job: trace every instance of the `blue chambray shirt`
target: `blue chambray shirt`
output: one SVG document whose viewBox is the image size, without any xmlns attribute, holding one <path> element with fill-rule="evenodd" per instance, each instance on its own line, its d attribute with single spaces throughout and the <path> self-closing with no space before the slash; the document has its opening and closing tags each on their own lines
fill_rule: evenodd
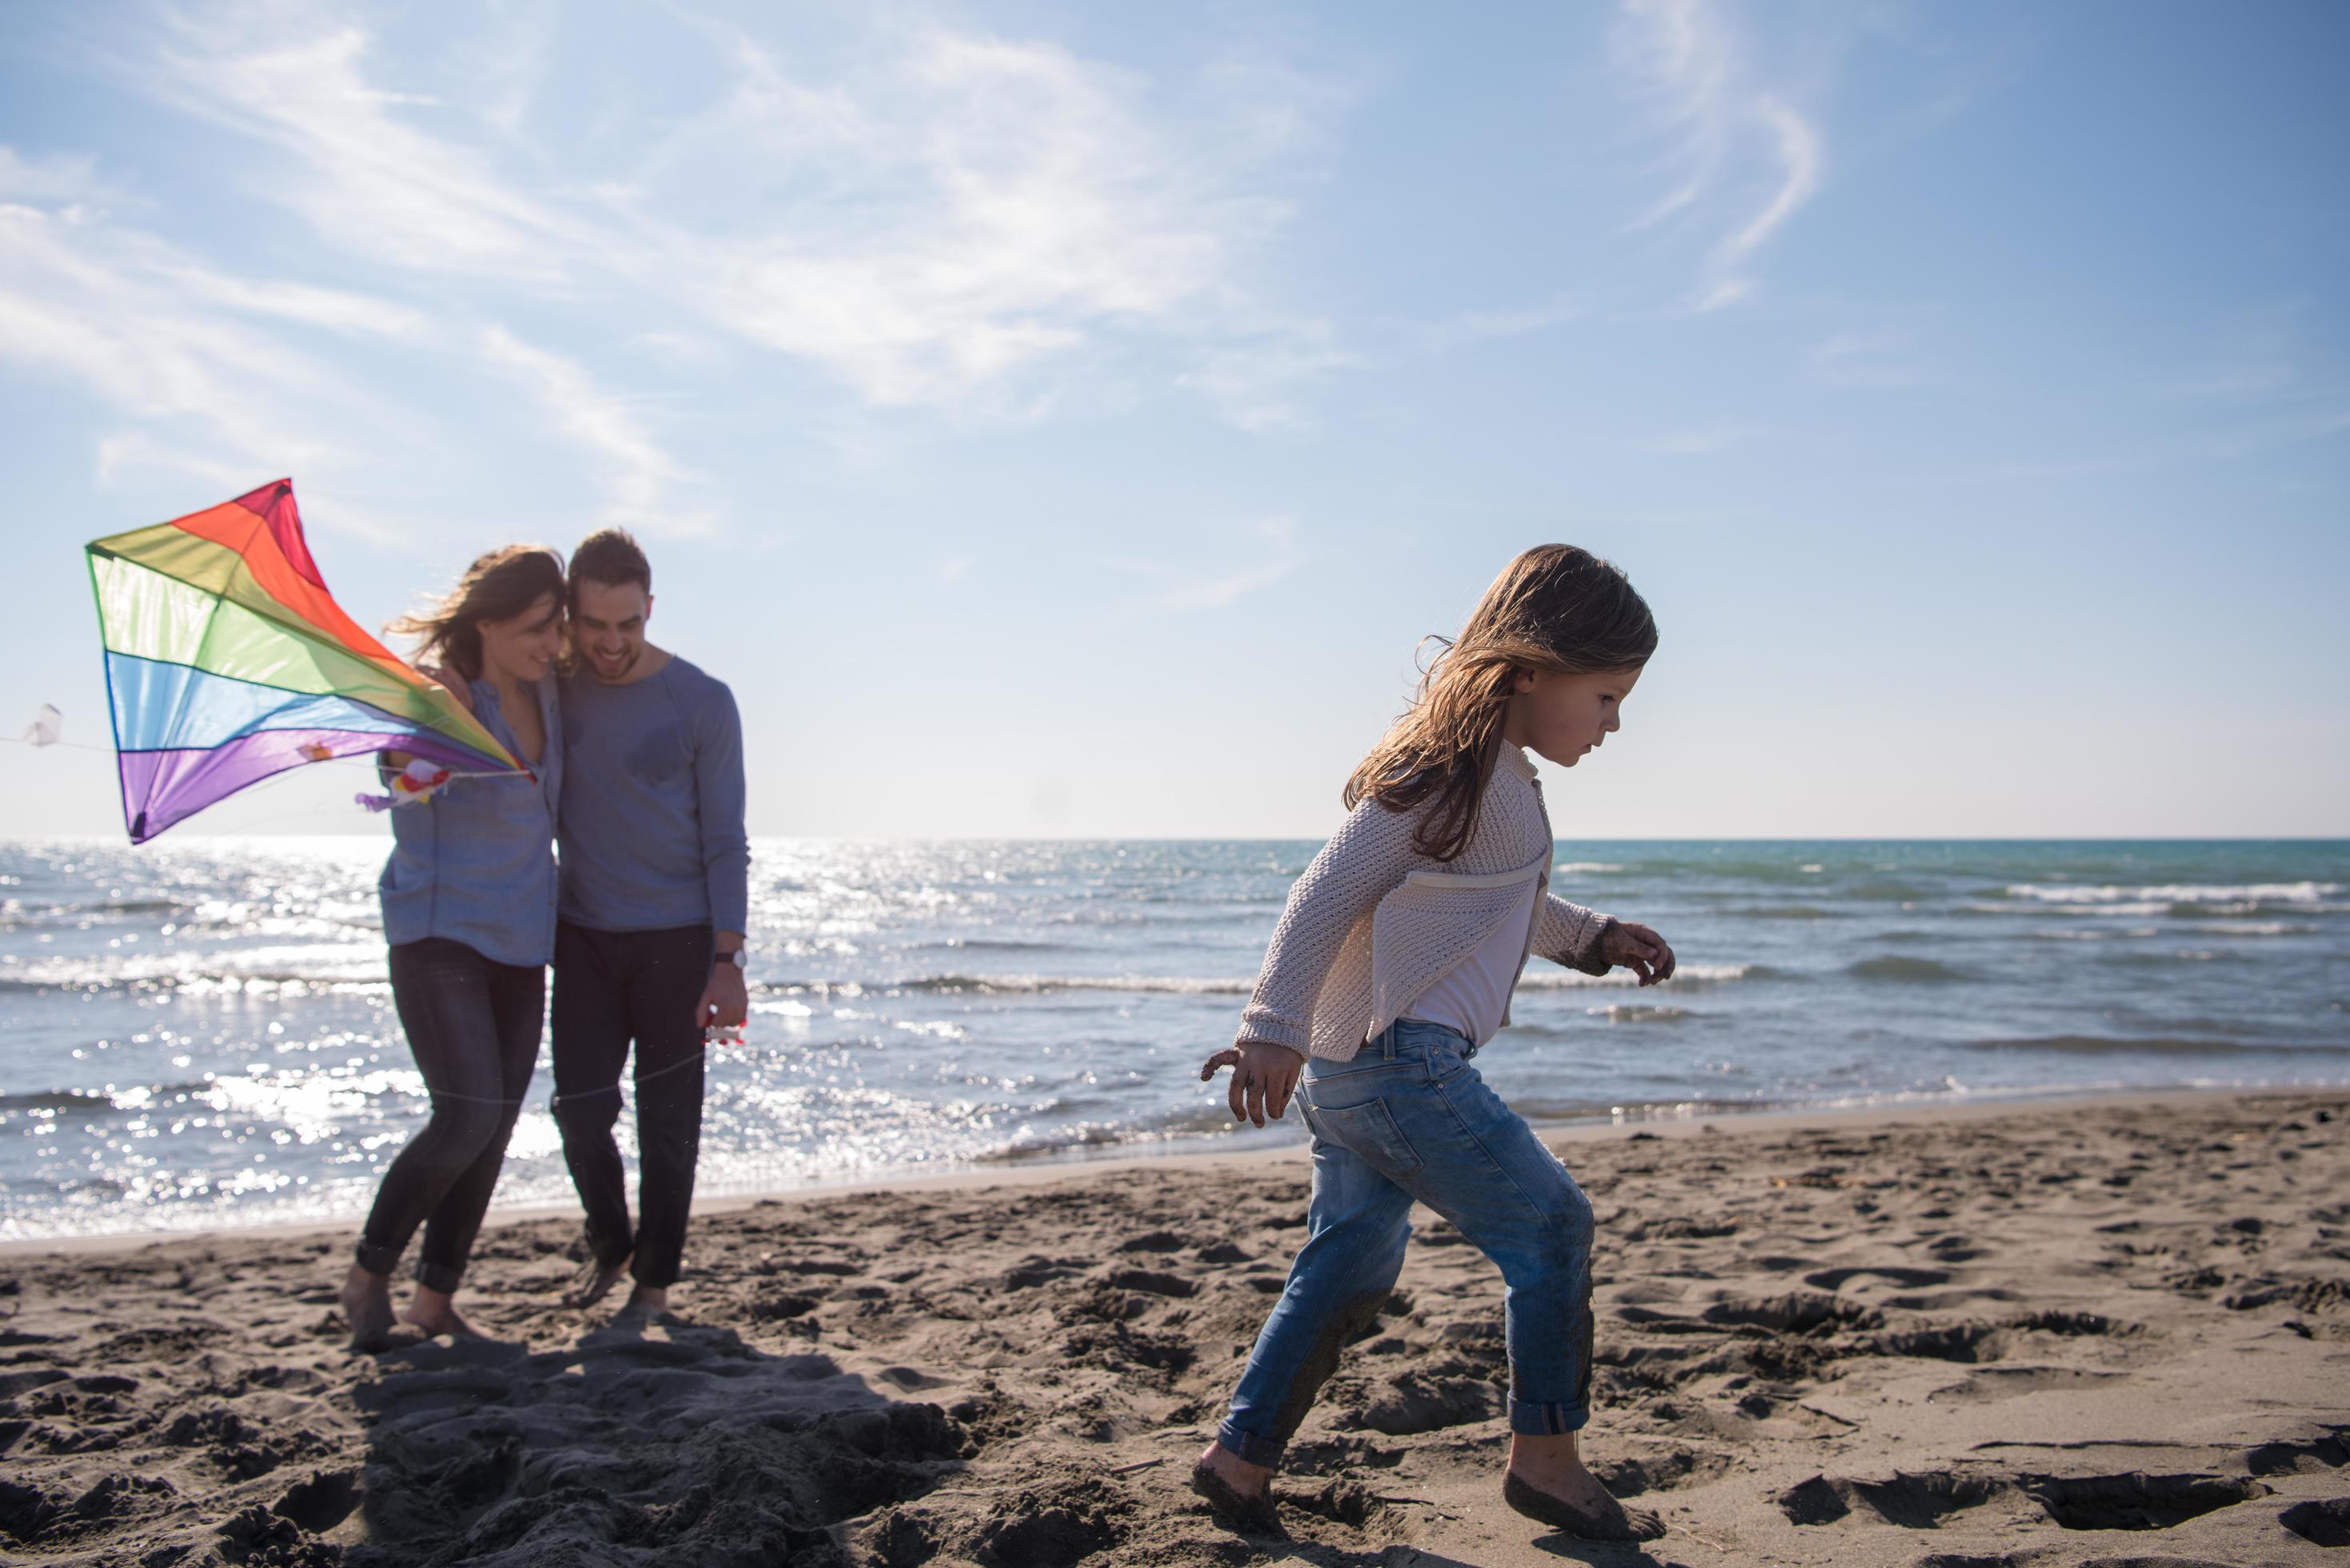
<svg viewBox="0 0 2350 1568">
<path fill-rule="evenodd" d="M 387 941 L 396 946 L 435 937 L 463 942 L 494 962 L 518 966 L 542 966 L 552 960 L 559 885 L 554 849 L 556 815 L 562 784 L 563 742 L 556 679 L 551 675 L 535 684 L 546 743 L 534 779 L 520 777 L 458 778 L 422 804 L 399 806 L 390 811 L 394 845 L 378 886 Z M 490 683 L 477 679 L 470 684 L 475 713 L 486 729 L 518 758 L 524 753 Z"/>
</svg>

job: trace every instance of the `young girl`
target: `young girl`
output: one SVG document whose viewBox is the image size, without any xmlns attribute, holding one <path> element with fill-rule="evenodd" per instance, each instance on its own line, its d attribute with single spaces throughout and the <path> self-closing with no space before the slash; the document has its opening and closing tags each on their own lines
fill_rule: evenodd
<svg viewBox="0 0 2350 1568">
<path fill-rule="evenodd" d="M 340 1293 L 357 1350 L 380 1349 L 394 1324 L 389 1278 L 416 1230 L 425 1231 L 407 1321 L 432 1334 L 473 1334 L 452 1302 L 489 1202 L 539 1049 L 556 915 L 555 810 L 561 788 L 563 743 L 552 669 L 563 643 L 565 568 L 551 550 L 516 545 L 480 556 L 440 607 L 394 624 L 393 632 L 421 639 L 416 658 L 444 668 L 464 687 L 471 711 L 535 776 L 471 778 L 391 814 L 394 846 L 379 884 L 393 994 L 403 1029 L 432 1097 L 431 1120 L 402 1147 L 382 1180 Z"/>
<path fill-rule="evenodd" d="M 1352 814 L 1294 886 L 1233 1047 L 1211 1056 L 1201 1075 L 1232 1065 L 1231 1109 L 1260 1127 L 1295 1099 L 1314 1137 L 1309 1236 L 1260 1335 L 1217 1438 L 1194 1467 L 1193 1488 L 1245 1531 L 1280 1535 L 1269 1485 L 1274 1469 L 1347 1342 L 1367 1326 L 1399 1273 L 1415 1200 L 1445 1217 L 1501 1267 L 1506 1284 L 1512 1446 L 1503 1495 L 1518 1512 L 1590 1540 L 1640 1541 L 1663 1533 L 1655 1515 L 1626 1511 L 1580 1462 L 1575 1434 L 1589 1418 L 1591 1207 L 1565 1168 L 1467 1064 L 1509 1020 L 1509 999 L 1530 951 L 1594 975 L 1623 964 L 1646 986 L 1671 976 L 1675 956 L 1655 931 L 1570 904 L 1546 891 L 1554 837 L 1528 751 L 1570 767 L 1610 733 L 1658 639 L 1649 610 L 1618 569 L 1576 547 L 1544 545 L 1519 556 L 1487 590 L 1461 634 L 1432 663 L 1409 710 L 1356 770 L 1344 795 Z"/>
</svg>

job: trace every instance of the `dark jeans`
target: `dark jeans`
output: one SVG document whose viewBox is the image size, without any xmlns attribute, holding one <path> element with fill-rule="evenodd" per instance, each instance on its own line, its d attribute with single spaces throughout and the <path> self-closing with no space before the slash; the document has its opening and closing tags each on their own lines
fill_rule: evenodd
<svg viewBox="0 0 2350 1568">
<path fill-rule="evenodd" d="M 426 1231 L 415 1277 L 425 1287 L 446 1292 L 456 1289 L 493 1193 L 512 1130 L 535 1068 L 545 1018 L 546 970 L 494 963 L 463 942 L 435 938 L 390 947 L 390 969 L 398 1015 L 433 1101 L 430 1122 L 403 1147 L 384 1177 L 358 1247 L 358 1262 L 371 1272 L 390 1274 L 420 1223 Z"/>
<path fill-rule="evenodd" d="M 633 1251 L 632 1276 L 641 1285 L 664 1289 L 679 1276 L 698 1155 L 704 1087 L 703 1037 L 695 1011 L 710 976 L 715 940 L 709 927 L 622 932 L 599 931 L 562 921 L 557 929 L 552 1023 L 556 1117 L 569 1169 L 585 1209 L 588 1241 L 600 1262 L 612 1264 Z M 639 1171 L 638 1227 L 630 1230 L 623 1162 L 612 1134 L 622 1106 L 619 1083 L 632 1041 Z"/>
</svg>

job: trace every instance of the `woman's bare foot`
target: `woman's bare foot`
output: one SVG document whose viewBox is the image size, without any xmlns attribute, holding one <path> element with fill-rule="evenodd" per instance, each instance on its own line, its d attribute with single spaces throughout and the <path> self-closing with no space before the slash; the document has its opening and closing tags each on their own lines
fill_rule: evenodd
<svg viewBox="0 0 2350 1568">
<path fill-rule="evenodd" d="M 386 1348 L 396 1317 L 390 1299 L 389 1276 L 370 1272 L 354 1263 L 338 1291 L 338 1299 L 351 1330 L 350 1348 L 355 1352 L 370 1353 Z"/>
<path fill-rule="evenodd" d="M 634 1288 L 629 1300 L 614 1318 L 615 1323 L 644 1324 L 669 1314 L 670 1309 L 667 1288 L 648 1286 L 639 1282 Z"/>
<path fill-rule="evenodd" d="M 604 1263 L 591 1257 L 575 1277 L 573 1284 L 562 1299 L 567 1307 L 584 1310 L 601 1301 L 626 1274 L 633 1256 L 629 1254 L 611 1263 Z"/>
<path fill-rule="evenodd" d="M 1212 1509 L 1247 1534 L 1286 1539 L 1270 1490 L 1272 1468 L 1251 1463 L 1223 1449 L 1220 1442 L 1212 1442 L 1196 1462 L 1191 1480 L 1191 1489 L 1209 1501 Z"/>
<path fill-rule="evenodd" d="M 452 1294 L 419 1285 L 401 1320 L 434 1336 L 445 1335 L 463 1338 L 486 1338 L 459 1314 L 454 1306 Z"/>
<path fill-rule="evenodd" d="M 1591 1541 L 1634 1542 L 1657 1539 L 1666 1532 L 1658 1515 L 1644 1510 L 1627 1510 L 1581 1462 L 1575 1435 L 1535 1436 L 1513 1433 L 1511 1458 L 1504 1480 L 1504 1501 L 1516 1511 L 1578 1537 Z"/>
</svg>

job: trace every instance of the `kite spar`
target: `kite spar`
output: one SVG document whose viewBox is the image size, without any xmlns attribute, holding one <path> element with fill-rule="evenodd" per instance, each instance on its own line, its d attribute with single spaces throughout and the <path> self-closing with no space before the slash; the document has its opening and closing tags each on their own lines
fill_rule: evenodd
<svg viewBox="0 0 2350 1568">
<path fill-rule="evenodd" d="M 86 547 L 102 633 L 126 827 L 132 843 L 142 843 L 224 797 L 291 768 L 334 758 L 397 749 L 453 771 L 526 774 L 528 770 L 442 688 L 409 667 L 348 618 L 329 594 L 306 544 L 290 480 L 281 480 L 203 512 L 94 541 Z"/>
</svg>

